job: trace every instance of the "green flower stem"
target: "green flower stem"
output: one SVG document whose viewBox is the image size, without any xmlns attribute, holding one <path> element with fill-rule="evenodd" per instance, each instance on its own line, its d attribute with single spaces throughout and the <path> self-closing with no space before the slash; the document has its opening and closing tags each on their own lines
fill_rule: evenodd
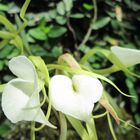
<svg viewBox="0 0 140 140">
<path fill-rule="evenodd" d="M 44 96 L 42 103 L 41 102 L 40 106 L 44 104 L 46 100 L 48 102 L 49 102 L 49 98 L 47 96 L 45 88 L 44 89 L 43 87 L 42 92 Z M 51 106 L 48 105 L 48 110 L 46 116 L 46 117 L 48 121 L 51 111 Z M 45 127 L 45 125 L 43 123 L 42 125 L 38 127 L 39 128 L 34 127 L 34 131 L 39 131 Z"/>
<path fill-rule="evenodd" d="M 67 124 L 66 119 L 64 115 L 64 113 L 63 115 L 60 111 L 59 114 L 60 121 L 59 119 L 60 123 L 60 135 L 59 140 L 66 140 L 67 138 Z"/>
<path fill-rule="evenodd" d="M 107 113 L 107 117 L 109 126 L 113 139 L 113 140 L 117 140 L 117 138 L 115 134 L 114 129 L 112 125 L 111 119 L 109 113 Z"/>
<path fill-rule="evenodd" d="M 103 117 L 107 115 L 107 111 L 101 114 L 92 116 L 95 120 L 96 119 Z"/>
<path fill-rule="evenodd" d="M 96 129 L 94 119 L 92 117 L 89 122 L 86 123 L 87 128 L 89 135 L 90 139 L 93 140 L 98 140 Z"/>
<path fill-rule="evenodd" d="M 85 64 L 89 59 L 91 57 L 97 53 L 101 53 L 102 54 L 107 58 L 109 57 L 110 51 L 106 49 L 104 49 L 97 47 L 99 48 L 95 47 L 97 48 L 94 48 L 88 51 L 80 60 L 80 64 Z"/>
<path fill-rule="evenodd" d="M 81 138 L 83 140 L 92 140 L 89 135 L 86 129 L 85 129 L 80 121 L 74 118 L 67 115 L 68 116 L 66 116 L 68 120 L 76 131 Z"/>
<path fill-rule="evenodd" d="M 47 96 L 46 95 L 46 91 L 44 87 L 43 87 L 42 91 L 43 95 L 43 98 L 42 102 L 38 105 L 26 108 L 22 108 L 25 110 L 29 110 L 43 106 L 46 100 Z"/>
<path fill-rule="evenodd" d="M 35 122 L 32 122 L 31 125 L 31 140 L 35 140 L 35 133 L 34 129 L 35 125 Z"/>
<path fill-rule="evenodd" d="M 27 38 L 24 28 L 20 33 L 20 34 L 22 38 L 23 43 L 25 48 L 25 50 L 28 55 L 32 55 L 32 53 L 31 53 L 27 39 Z M 19 28 L 23 25 L 22 24 L 20 19 L 16 14 L 15 19 L 17 24 Z"/>
<path fill-rule="evenodd" d="M 25 14 L 27 9 L 29 5 L 31 0 L 26 0 L 22 7 L 21 11 L 20 12 L 20 16 L 23 21 L 22 27 L 21 25 L 18 31 L 18 34 L 20 32 L 27 26 L 28 22 L 25 17 Z"/>
</svg>

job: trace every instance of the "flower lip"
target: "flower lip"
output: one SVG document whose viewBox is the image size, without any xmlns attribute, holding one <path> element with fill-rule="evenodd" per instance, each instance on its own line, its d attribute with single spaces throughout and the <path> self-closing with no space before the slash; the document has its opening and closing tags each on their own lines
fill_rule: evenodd
<svg viewBox="0 0 140 140">
<path fill-rule="evenodd" d="M 96 102 L 101 98 L 103 89 L 101 82 L 96 78 L 91 77 L 86 75 L 74 75 L 71 80 L 69 77 L 62 75 L 56 75 L 51 78 L 50 83 L 51 94 L 52 104 L 55 109 L 64 113 L 71 116 L 84 121 L 88 121 L 90 119 L 94 104 Z M 75 86 L 76 84 L 76 92 L 73 88 L 73 82 Z"/>
</svg>

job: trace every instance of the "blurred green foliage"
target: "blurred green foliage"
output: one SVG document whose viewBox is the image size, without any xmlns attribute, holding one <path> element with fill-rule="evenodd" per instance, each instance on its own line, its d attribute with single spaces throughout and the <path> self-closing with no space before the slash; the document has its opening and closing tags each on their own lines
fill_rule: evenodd
<svg viewBox="0 0 140 140">
<path fill-rule="evenodd" d="M 23 38 L 23 42 L 30 48 L 32 54 L 42 56 L 47 63 L 51 63 L 55 62 L 60 55 L 66 52 L 72 53 L 78 61 L 88 50 L 94 47 L 109 48 L 114 45 L 118 45 L 123 47 L 140 49 L 140 9 L 140 5 L 139 0 L 131 1 L 133 0 L 97 0 L 97 18 L 95 22 L 93 22 L 95 6 L 91 0 L 83 1 L 85 0 L 32 0 L 28 9 L 26 16 L 29 22 L 27 28 L 19 34 Z M 131 94 L 136 96 L 136 98 L 132 100 L 120 97 L 115 94 L 115 97 L 117 97 L 117 102 L 121 108 L 125 108 L 126 110 L 134 120 L 136 124 L 140 126 L 140 111 L 139 107 L 140 101 L 140 88 L 139 84 L 140 80 L 124 74 L 123 73 L 119 74 L 112 74 L 109 78 L 113 80 L 118 86 Z M 10 42 L 2 47 L 3 45 L 2 39 L 0 39 L 0 83 L 4 83 L 8 81 L 12 78 L 11 74 L 7 68 L 7 63 L 9 59 L 20 54 L 19 50 L 16 49 Z M 18 16 L 19 16 L 19 12 L 24 0 L 19 1 L 9 0 L 0 0 L 0 15 L 3 15 L 9 19 L 13 23 L 16 29 L 21 21 Z M 8 139 L 9 134 L 11 136 L 9 139 L 19 140 L 21 133 L 25 133 L 26 136 L 26 130 L 21 130 L 25 132 L 15 132 L 13 135 L 8 131 L 9 129 L 13 131 L 17 128 L 11 128 L 11 126 L 5 119 L 1 111 L 0 113 L 0 135 L 4 139 Z M 97 53 L 96 57 L 90 58 L 89 63 L 93 68 L 98 69 L 107 67 L 110 63 L 101 55 Z M 130 137 L 128 133 L 131 130 L 116 131 L 122 134 L 119 140 L 123 140 L 125 136 L 122 133 L 128 134 L 128 139 L 134 139 L 135 135 L 137 140 L 140 137 L 137 133 Z M 47 133 L 51 132 L 53 136 L 47 134 L 49 140 L 54 139 L 59 135 L 55 130 L 51 130 L 49 129 Z M 68 134 L 71 139 L 80 139 L 76 135 L 74 131 L 69 128 Z M 91 28 L 90 34 L 87 39 L 86 42 L 80 45 L 84 39 L 87 32 Z M 140 67 L 139 65 L 131 69 L 139 74 Z M 6 31 L 3 25 L 0 24 L 0 31 Z M 110 138 L 107 132 L 105 133 L 104 139 Z M 113 93 L 114 91 L 109 87 L 106 88 Z M 17 133 L 19 133 L 19 137 L 15 137 Z M 42 133 L 46 131 L 46 129 L 44 129 Z"/>
</svg>

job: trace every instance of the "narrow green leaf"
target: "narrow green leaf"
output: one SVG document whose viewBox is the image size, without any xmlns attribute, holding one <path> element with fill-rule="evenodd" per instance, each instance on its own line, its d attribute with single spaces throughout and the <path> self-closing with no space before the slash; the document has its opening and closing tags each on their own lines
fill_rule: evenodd
<svg viewBox="0 0 140 140">
<path fill-rule="evenodd" d="M 16 36 L 12 33 L 5 31 L 0 31 L 0 38 L 6 39 L 10 39 Z"/>
<path fill-rule="evenodd" d="M 1 15 L 0 16 L 0 23 L 4 25 L 8 30 L 12 32 L 16 32 L 16 29 L 15 29 L 13 24 L 5 17 Z"/>
<path fill-rule="evenodd" d="M 134 86 L 134 82 L 132 78 L 130 77 L 128 77 L 125 82 L 126 82 L 126 84 L 129 90 L 129 92 L 131 95 L 137 97 L 133 99 L 132 99 L 134 103 L 136 103 L 137 105 L 138 101 L 138 96 Z"/>
<path fill-rule="evenodd" d="M 7 5 L 3 4 L 0 4 L 0 11 L 8 11 L 8 9 L 9 9 Z"/>
</svg>

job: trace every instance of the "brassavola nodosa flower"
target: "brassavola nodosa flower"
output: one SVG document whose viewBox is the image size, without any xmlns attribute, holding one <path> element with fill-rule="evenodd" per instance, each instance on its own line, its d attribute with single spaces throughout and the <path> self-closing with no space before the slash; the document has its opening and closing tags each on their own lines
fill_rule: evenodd
<svg viewBox="0 0 140 140">
<path fill-rule="evenodd" d="M 41 89 L 40 88 L 38 82 L 38 78 L 37 73 L 34 66 L 30 60 L 27 57 L 23 56 L 13 57 L 9 62 L 9 68 L 14 75 L 18 77 L 18 78 L 12 80 L 7 83 L 4 89 L 2 96 L 2 107 L 3 111 L 6 116 L 11 122 L 16 123 L 23 120 L 26 121 L 33 121 L 41 123 L 49 126 L 54 128 L 54 127 L 46 118 L 41 108 L 40 107 L 40 100 L 39 93 Z"/>
<path fill-rule="evenodd" d="M 94 105 L 95 102 L 99 101 L 102 95 L 103 89 L 103 87 L 100 81 L 96 78 L 91 77 L 86 75 L 74 75 L 71 80 L 68 76 L 62 75 L 56 75 L 52 77 L 50 81 L 51 97 L 53 107 L 58 111 L 60 111 L 64 113 L 80 120 L 87 121 L 90 119 Z"/>
<path fill-rule="evenodd" d="M 127 67 L 129 67 L 140 63 L 140 50 L 125 48 L 124 48 L 117 46 L 113 46 L 112 48 L 111 46 L 111 51 L 123 64 Z"/>
</svg>

